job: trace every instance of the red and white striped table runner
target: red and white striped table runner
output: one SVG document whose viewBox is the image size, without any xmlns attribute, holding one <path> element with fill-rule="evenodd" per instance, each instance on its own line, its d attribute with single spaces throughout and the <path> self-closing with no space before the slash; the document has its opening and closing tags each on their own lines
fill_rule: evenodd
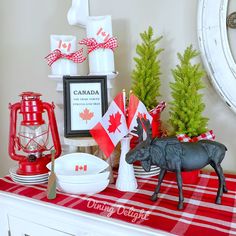
<svg viewBox="0 0 236 236">
<path fill-rule="evenodd" d="M 222 197 L 222 205 L 215 205 L 218 181 L 214 173 L 202 173 L 198 185 L 184 185 L 183 189 L 185 199 L 184 210 L 180 211 L 176 209 L 178 200 L 178 190 L 176 184 L 174 174 L 168 173 L 166 178 L 163 182 L 158 202 L 153 203 L 150 199 L 157 182 L 157 177 L 142 179 L 138 178 L 139 189 L 135 193 L 118 191 L 113 184 L 109 185 L 107 189 L 100 193 L 92 196 L 82 195 L 71 195 L 58 192 L 56 200 L 48 200 L 45 193 L 46 185 L 25 186 L 14 183 L 8 175 L 0 180 L 0 190 L 23 196 L 37 200 L 86 212 L 135 224 L 154 229 L 162 230 L 177 235 L 213 235 L 236 235 L 236 175 L 232 175 L 226 174 L 226 182 L 229 192 Z"/>
</svg>

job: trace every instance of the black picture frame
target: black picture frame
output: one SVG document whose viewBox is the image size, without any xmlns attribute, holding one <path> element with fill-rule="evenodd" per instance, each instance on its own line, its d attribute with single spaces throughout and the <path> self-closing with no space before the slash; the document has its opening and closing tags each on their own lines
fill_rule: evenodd
<svg viewBox="0 0 236 236">
<path fill-rule="evenodd" d="M 63 76 L 63 88 L 64 110 L 64 137 L 91 137 L 89 130 L 98 123 L 107 110 L 108 103 L 107 94 L 107 75 L 91 76 L 67 76 Z"/>
</svg>

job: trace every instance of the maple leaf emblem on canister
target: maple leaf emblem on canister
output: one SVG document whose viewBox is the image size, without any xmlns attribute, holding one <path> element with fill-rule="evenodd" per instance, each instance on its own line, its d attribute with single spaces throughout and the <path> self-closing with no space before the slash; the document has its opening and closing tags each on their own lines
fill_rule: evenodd
<svg viewBox="0 0 236 236">
<path fill-rule="evenodd" d="M 82 111 L 84 112 L 79 113 L 79 115 L 81 119 L 86 121 L 86 125 L 87 123 L 87 122 L 93 118 L 94 114 L 93 112 L 89 112 L 91 111 L 87 108 L 86 108 Z"/>
<path fill-rule="evenodd" d="M 108 128 L 108 132 L 111 133 L 115 133 L 117 129 L 120 133 L 121 131 L 120 132 L 119 127 L 121 124 L 121 115 L 118 111 L 117 113 L 110 115 L 109 123 L 110 123 L 109 127 Z"/>
</svg>

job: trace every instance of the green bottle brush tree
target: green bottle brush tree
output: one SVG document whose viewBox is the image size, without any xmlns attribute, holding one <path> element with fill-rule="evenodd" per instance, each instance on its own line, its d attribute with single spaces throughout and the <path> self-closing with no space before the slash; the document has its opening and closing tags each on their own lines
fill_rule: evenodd
<svg viewBox="0 0 236 236">
<path fill-rule="evenodd" d="M 205 108 L 205 105 L 202 100 L 204 95 L 198 92 L 205 87 L 202 81 L 202 79 L 206 73 L 201 68 L 200 63 L 192 64 L 191 61 L 199 55 L 198 51 L 193 49 L 192 45 L 188 46 L 182 56 L 179 52 L 177 55 L 180 62 L 172 72 L 174 78 L 174 82 L 170 82 L 171 93 L 173 100 L 170 104 L 170 122 L 174 129 L 174 134 L 185 134 L 191 137 L 197 136 L 207 131 L 208 118 L 204 118 L 202 114 Z"/>
<path fill-rule="evenodd" d="M 133 92 L 144 104 L 148 110 L 153 109 L 157 104 L 157 99 L 160 94 L 159 90 L 160 88 L 160 74 L 161 76 L 160 67 L 160 60 L 158 60 L 158 56 L 163 50 L 162 48 L 158 49 L 156 47 L 157 43 L 162 39 L 162 36 L 155 38 L 153 36 L 153 30 L 151 26 L 149 26 L 148 30 L 140 34 L 142 42 L 136 46 L 136 52 L 138 56 L 133 58 L 136 63 L 135 68 L 132 73 L 132 84 L 131 88 Z"/>
</svg>

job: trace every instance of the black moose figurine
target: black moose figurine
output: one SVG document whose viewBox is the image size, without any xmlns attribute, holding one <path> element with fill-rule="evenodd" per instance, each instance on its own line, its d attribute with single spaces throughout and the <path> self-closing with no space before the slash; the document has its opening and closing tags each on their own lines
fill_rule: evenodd
<svg viewBox="0 0 236 236">
<path fill-rule="evenodd" d="M 194 170 L 202 168 L 209 164 L 212 166 L 218 176 L 219 182 L 218 190 L 216 200 L 216 204 L 221 204 L 222 194 L 227 192 L 224 175 L 222 170 L 221 163 L 224 158 L 227 149 L 224 145 L 218 142 L 207 140 L 201 140 L 195 143 L 191 143 L 179 142 L 176 137 L 152 138 L 151 126 L 148 120 L 138 118 L 137 120 L 138 124 L 133 132 L 138 135 L 139 142 L 137 146 L 126 154 L 126 159 L 127 163 L 131 164 L 139 160 L 145 171 L 149 172 L 152 164 L 160 167 L 160 172 L 157 186 L 151 198 L 152 202 L 158 200 L 158 195 L 162 181 L 167 171 L 171 171 L 176 173 L 178 189 L 179 191 L 179 198 L 178 209 L 183 210 L 183 203 L 184 199 L 182 189 L 182 177 L 181 172 Z M 144 126 L 147 136 L 146 140 L 143 140 L 143 126 Z"/>
</svg>

